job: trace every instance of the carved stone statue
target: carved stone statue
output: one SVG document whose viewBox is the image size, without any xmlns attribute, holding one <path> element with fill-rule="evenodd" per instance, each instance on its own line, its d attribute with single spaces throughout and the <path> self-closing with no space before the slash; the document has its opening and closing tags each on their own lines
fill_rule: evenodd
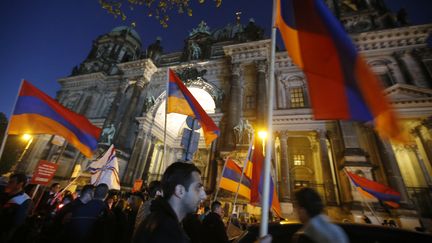
<svg viewBox="0 0 432 243">
<path fill-rule="evenodd" d="M 189 53 L 190 53 L 190 60 L 196 60 L 200 58 L 201 56 L 201 49 L 199 45 L 195 42 L 191 42 Z"/>
<path fill-rule="evenodd" d="M 115 125 L 111 123 L 111 124 L 103 129 L 101 136 L 101 143 L 107 144 L 109 145 L 111 144 L 115 134 L 116 130 L 114 126 Z"/>
<path fill-rule="evenodd" d="M 249 21 L 248 25 L 245 27 L 244 31 L 240 37 L 242 40 L 247 41 L 253 41 L 260 40 L 264 38 L 264 30 L 255 24 L 255 21 L 252 17 Z"/>
<path fill-rule="evenodd" d="M 254 134 L 254 130 L 252 125 L 250 124 L 248 120 L 245 120 L 244 127 L 244 132 L 247 137 L 247 141 L 244 141 L 243 139 L 243 143 L 248 142 L 246 143 L 250 143 L 253 135 Z"/>
<path fill-rule="evenodd" d="M 236 142 L 238 144 L 246 144 L 250 143 L 254 132 L 253 126 L 249 123 L 249 121 L 245 119 L 241 119 L 237 125 L 233 128 L 235 136 Z"/>
<path fill-rule="evenodd" d="M 144 102 L 143 111 L 143 112 L 147 112 L 155 103 L 155 99 L 154 96 L 150 95 L 148 95 L 145 100 Z"/>
<path fill-rule="evenodd" d="M 161 55 L 163 51 L 163 49 L 161 45 L 161 38 L 158 37 L 156 40 L 156 42 L 150 45 L 149 46 L 147 49 L 147 58 L 153 59 L 152 60 L 156 63 L 158 63 Z"/>
<path fill-rule="evenodd" d="M 243 126 L 243 120 L 241 119 L 237 125 L 233 127 L 236 143 L 239 144 L 240 144 L 242 139 L 243 133 L 244 124 Z"/>
<path fill-rule="evenodd" d="M 192 36 L 197 33 L 203 33 L 210 34 L 210 29 L 208 25 L 203 21 L 201 21 L 197 28 L 193 28 L 193 29 L 189 34 L 189 36 Z"/>
</svg>

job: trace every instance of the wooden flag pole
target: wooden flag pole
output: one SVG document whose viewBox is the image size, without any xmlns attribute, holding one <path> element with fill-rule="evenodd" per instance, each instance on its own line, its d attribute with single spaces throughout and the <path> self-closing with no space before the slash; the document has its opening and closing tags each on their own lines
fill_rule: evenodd
<svg viewBox="0 0 432 243">
<path fill-rule="evenodd" d="M 275 25 L 276 11 L 276 0 L 273 0 L 272 28 L 271 37 L 271 44 L 269 76 L 269 82 L 267 86 L 267 100 L 268 104 L 267 111 L 267 131 L 268 137 L 267 137 L 265 158 L 264 167 L 264 172 L 263 192 L 261 198 L 262 199 L 261 203 L 262 207 L 261 216 L 260 233 L 260 237 L 265 237 L 268 233 L 268 214 L 270 207 L 269 203 L 270 195 L 270 169 L 272 150 L 273 129 L 272 128 L 273 105 L 274 89 L 274 77 L 275 55 L 276 29 Z"/>
</svg>

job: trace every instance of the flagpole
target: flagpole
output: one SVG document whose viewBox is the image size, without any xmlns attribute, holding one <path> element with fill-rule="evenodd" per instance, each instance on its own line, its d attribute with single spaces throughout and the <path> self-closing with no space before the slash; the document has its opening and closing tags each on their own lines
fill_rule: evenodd
<svg viewBox="0 0 432 243">
<path fill-rule="evenodd" d="M 273 107 L 274 85 L 274 77 L 275 55 L 276 29 L 275 25 L 276 11 L 276 0 L 273 0 L 272 26 L 271 41 L 270 63 L 269 78 L 267 97 L 268 106 L 267 109 L 267 130 L 268 138 L 266 142 L 266 148 L 264 168 L 264 181 L 263 186 L 262 201 L 261 203 L 262 207 L 261 216 L 260 233 L 260 237 L 265 237 L 268 233 L 268 218 L 270 191 L 270 167 L 272 151 L 272 146 L 273 132 L 272 125 Z"/>
<path fill-rule="evenodd" d="M 21 82 L 16 96 L 14 104 L 12 108 L 12 110 L 10 114 L 9 120 L 5 131 L 3 135 L 3 138 L 0 149 L 0 160 L 3 154 L 6 142 L 8 135 L 8 133 L 11 121 L 11 118 L 15 110 L 16 104 L 21 90 L 23 85 L 24 79 L 21 79 Z"/>
<path fill-rule="evenodd" d="M 165 111 L 164 132 L 164 139 L 163 144 L 164 142 L 163 154 L 162 159 L 163 157 L 163 163 L 165 163 L 165 168 L 166 166 L 166 139 L 167 131 L 166 133 L 167 125 L 167 113 L 168 105 L 169 87 L 169 68 L 167 68 L 167 76 L 166 93 Z"/>
<path fill-rule="evenodd" d="M 217 186 L 215 194 L 213 199 L 212 202 L 216 201 L 218 193 L 220 189 L 220 180 L 219 182 L 219 186 Z M 226 166 L 227 162 L 229 158 L 228 156 L 225 160 L 224 166 L 221 173 L 221 177 L 223 175 L 226 168 Z"/>
<path fill-rule="evenodd" d="M 241 183 L 243 179 L 245 171 L 249 162 L 249 159 L 252 151 L 252 147 L 254 140 L 254 135 L 253 135 L 251 140 L 250 143 L 247 155 L 244 163 L 243 166 L 241 174 L 237 187 L 234 200 L 233 203 L 233 211 L 234 211 L 235 206 L 237 201 L 238 196 Z M 232 213 L 229 216 L 228 221 L 230 224 L 231 220 L 231 219 L 233 212 Z"/>
</svg>

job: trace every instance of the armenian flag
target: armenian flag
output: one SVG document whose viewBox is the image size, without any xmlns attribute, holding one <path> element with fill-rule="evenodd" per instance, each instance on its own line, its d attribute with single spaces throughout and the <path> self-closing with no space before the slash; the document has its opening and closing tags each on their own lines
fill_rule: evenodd
<svg viewBox="0 0 432 243">
<path fill-rule="evenodd" d="M 395 208 L 399 207 L 398 203 L 401 198 L 400 193 L 387 186 L 381 184 L 374 181 L 370 180 L 348 171 L 345 171 L 353 184 L 361 194 L 368 198 L 375 198 L 382 201 L 387 204 Z"/>
<path fill-rule="evenodd" d="M 208 146 L 212 141 L 217 138 L 220 134 L 220 130 L 200 105 L 194 97 L 176 74 L 169 68 L 169 74 L 167 106 L 167 113 L 177 113 L 186 115 L 191 116 L 197 119 L 201 126 L 204 132 L 205 141 Z"/>
<path fill-rule="evenodd" d="M 251 189 L 251 193 L 250 200 L 252 204 L 259 204 L 261 201 L 261 196 L 263 192 L 264 175 L 263 170 L 264 172 L 263 164 L 264 166 L 264 157 L 262 149 L 262 145 L 257 141 L 255 144 L 251 161 L 252 167 Z M 282 216 L 280 205 L 275 186 L 274 185 L 273 179 L 270 179 L 270 189 L 269 202 L 272 206 L 273 211 L 280 217 Z"/>
<path fill-rule="evenodd" d="M 102 130 L 90 123 L 87 118 L 68 109 L 49 96 L 38 89 L 27 81 L 23 80 L 13 114 L 10 121 L 9 134 L 48 134 L 61 136 L 65 139 L 87 157 L 91 157 L 94 151 L 97 147 L 97 141 Z"/>
<path fill-rule="evenodd" d="M 237 192 L 238 184 L 240 183 L 238 194 L 248 199 L 250 199 L 250 189 L 251 183 L 250 178 L 246 177 L 245 175 L 241 177 L 242 173 L 242 168 L 238 165 L 232 159 L 228 158 L 221 177 L 219 187 L 224 189 L 235 193 Z M 239 178 L 242 178 L 241 183 Z"/>
<path fill-rule="evenodd" d="M 397 141 L 405 141 L 405 137 L 397 122 L 396 115 L 384 94 L 380 82 L 368 66 L 364 59 L 357 51 L 354 45 L 341 24 L 332 14 L 322 0 L 278 0 L 276 8 L 276 19 L 275 26 L 279 29 L 286 48 L 294 63 L 303 70 L 307 78 L 310 96 L 315 119 L 329 119 L 352 120 L 364 122 L 374 120 L 376 130 L 383 137 L 393 139 Z"/>
</svg>

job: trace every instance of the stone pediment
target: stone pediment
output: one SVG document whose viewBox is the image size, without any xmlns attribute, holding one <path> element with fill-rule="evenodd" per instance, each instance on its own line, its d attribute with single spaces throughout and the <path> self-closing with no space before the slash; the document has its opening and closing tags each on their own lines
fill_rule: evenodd
<svg viewBox="0 0 432 243">
<path fill-rule="evenodd" d="M 396 84 L 390 87 L 389 87 L 384 90 L 385 94 L 393 101 L 396 102 L 400 101 L 421 100 L 432 100 L 432 89 L 418 87 L 416 86 L 405 84 Z"/>
</svg>

